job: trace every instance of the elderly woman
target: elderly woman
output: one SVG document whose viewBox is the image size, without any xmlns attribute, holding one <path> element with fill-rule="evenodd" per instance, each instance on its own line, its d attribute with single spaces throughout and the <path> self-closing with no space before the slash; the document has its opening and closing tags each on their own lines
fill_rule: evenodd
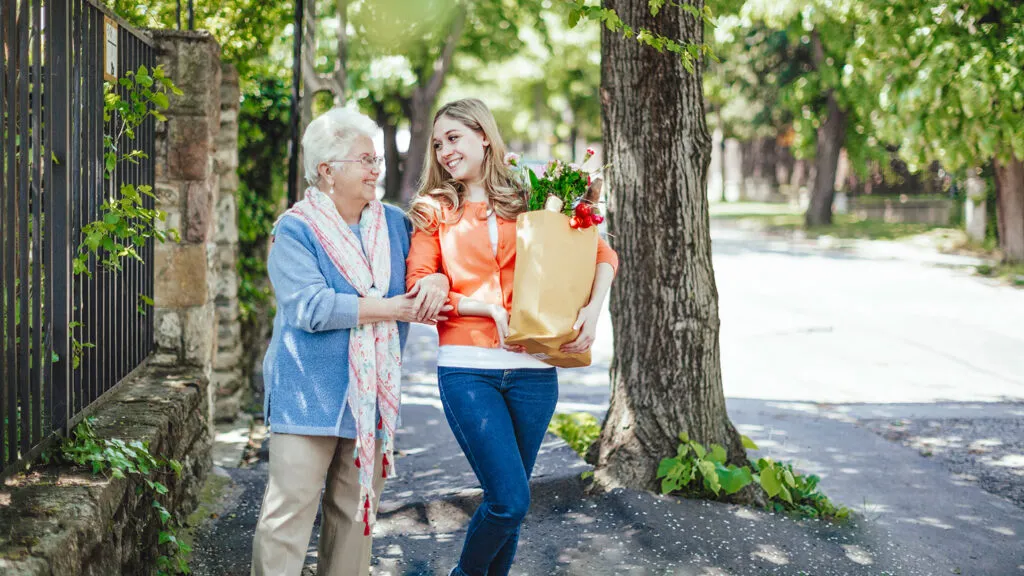
<svg viewBox="0 0 1024 576">
<path fill-rule="evenodd" d="M 351 110 L 333 109 L 310 122 L 301 142 L 306 180 L 311 184 L 304 196 L 275 225 L 268 266 L 278 305 L 270 346 L 264 359 L 265 417 L 271 431 L 269 478 L 254 539 L 252 575 L 298 576 L 302 569 L 314 519 L 324 493 L 318 567 L 321 576 L 364 575 L 369 571 L 371 544 L 370 535 L 385 478 L 394 474 L 393 443 L 399 408 L 401 353 L 411 321 L 435 322 L 445 318 L 448 280 L 435 274 L 405 293 L 406 259 L 409 251 L 411 226 L 401 210 L 380 203 L 375 197 L 381 162 L 371 141 L 378 127 L 368 118 Z"/>
</svg>

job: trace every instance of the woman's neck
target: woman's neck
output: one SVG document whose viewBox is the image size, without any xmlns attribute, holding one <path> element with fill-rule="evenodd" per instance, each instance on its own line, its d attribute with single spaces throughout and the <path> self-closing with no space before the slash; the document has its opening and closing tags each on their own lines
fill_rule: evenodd
<svg viewBox="0 0 1024 576">
<path fill-rule="evenodd" d="M 488 197 L 486 189 L 481 181 L 476 181 L 471 183 L 467 183 L 466 186 L 467 191 L 465 197 L 466 201 L 473 202 L 483 202 L 488 200 Z"/>
<path fill-rule="evenodd" d="M 366 206 L 366 202 L 359 202 L 358 206 L 350 202 L 346 204 L 340 201 L 336 201 L 335 205 L 340 215 L 345 222 L 350 225 L 358 225 L 360 222 L 362 211 Z"/>
<path fill-rule="evenodd" d="M 362 212 L 368 203 L 361 199 L 349 199 L 342 197 L 335 193 L 329 188 L 321 187 L 320 189 L 330 197 L 342 219 L 349 225 L 359 225 Z"/>
</svg>

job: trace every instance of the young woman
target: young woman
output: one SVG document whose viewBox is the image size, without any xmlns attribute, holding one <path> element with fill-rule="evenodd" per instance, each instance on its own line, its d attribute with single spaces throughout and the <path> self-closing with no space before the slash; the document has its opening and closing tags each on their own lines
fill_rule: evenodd
<svg viewBox="0 0 1024 576">
<path fill-rule="evenodd" d="M 506 347 L 516 253 L 516 216 L 527 209 L 525 194 L 503 164 L 505 147 L 490 111 L 480 100 L 466 99 L 445 104 L 434 117 L 431 152 L 428 156 L 423 183 L 409 211 L 415 229 L 407 262 L 407 287 L 440 270 L 450 281 L 448 321 L 438 322 L 439 341 L 438 375 L 441 401 L 451 428 L 484 490 L 483 501 L 470 521 L 461 557 L 450 573 L 456 576 L 504 575 L 509 572 L 516 550 L 520 525 L 530 505 L 529 477 L 559 395 L 555 369 L 517 349 Z M 590 302 L 580 310 L 576 324 L 580 332 L 576 340 L 563 346 L 564 352 L 585 352 L 593 342 L 599 314 L 618 265 L 616 253 L 601 239 L 597 257 L 598 265 Z M 432 305 L 423 306 L 420 314 L 429 315 L 446 300 L 424 287 L 419 291 Z"/>
</svg>

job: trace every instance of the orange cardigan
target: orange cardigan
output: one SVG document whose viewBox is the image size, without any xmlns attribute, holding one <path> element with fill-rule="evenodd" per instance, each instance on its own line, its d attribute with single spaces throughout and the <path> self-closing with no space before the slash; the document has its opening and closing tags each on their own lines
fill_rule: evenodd
<svg viewBox="0 0 1024 576">
<path fill-rule="evenodd" d="M 499 347 L 497 328 L 491 318 L 458 315 L 459 300 L 464 296 L 487 303 L 500 304 L 511 314 L 513 279 L 516 255 L 516 222 L 498 217 L 498 244 L 496 257 L 491 247 L 486 216 L 486 202 L 465 202 L 465 209 L 462 219 L 452 224 L 442 224 L 433 234 L 418 229 L 413 235 L 407 261 L 406 283 L 409 290 L 421 278 L 439 271 L 446 275 L 450 282 L 449 303 L 455 308 L 446 314 L 450 320 L 438 324 L 439 345 L 464 345 L 491 348 Z M 597 261 L 610 264 L 615 270 L 618 266 L 618 256 L 603 239 L 599 239 Z"/>
</svg>

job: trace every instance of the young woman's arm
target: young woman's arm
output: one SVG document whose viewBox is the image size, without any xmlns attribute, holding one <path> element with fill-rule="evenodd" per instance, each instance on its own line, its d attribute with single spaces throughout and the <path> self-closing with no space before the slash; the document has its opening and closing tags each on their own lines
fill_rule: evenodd
<svg viewBox="0 0 1024 576">
<path fill-rule="evenodd" d="M 411 291 L 419 287 L 417 304 L 419 308 L 418 321 L 430 323 L 430 320 L 440 320 L 436 317 L 441 311 L 450 316 L 458 315 L 458 301 L 461 295 L 450 290 L 450 278 L 442 272 L 442 257 L 438 231 L 432 233 L 417 229 L 413 234 L 406 263 L 407 268 L 406 281 L 407 290 Z M 447 302 L 451 306 L 444 306 Z"/>
<path fill-rule="evenodd" d="M 593 345 L 598 321 L 607 293 L 616 274 L 618 265 L 618 256 L 603 239 L 599 239 L 597 260 L 598 262 L 594 281 L 592 287 L 590 301 L 579 312 L 578 317 L 573 328 L 581 331 L 575 340 L 562 346 L 561 351 L 567 353 L 584 353 Z"/>
<path fill-rule="evenodd" d="M 475 316 L 492 318 L 495 322 L 499 337 L 499 345 L 504 347 L 504 341 L 509 333 L 508 321 L 509 321 L 507 313 L 503 306 L 485 303 L 468 297 L 462 296 L 458 302 L 458 314 L 464 316 Z"/>
</svg>

